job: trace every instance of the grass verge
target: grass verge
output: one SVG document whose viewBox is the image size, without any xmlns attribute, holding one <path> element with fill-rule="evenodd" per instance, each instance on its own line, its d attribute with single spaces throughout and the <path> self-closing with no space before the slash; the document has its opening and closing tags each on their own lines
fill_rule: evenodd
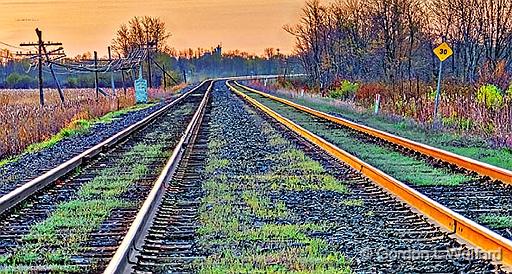
<svg viewBox="0 0 512 274">
<path fill-rule="evenodd" d="M 155 105 L 153 104 L 142 104 L 111 112 L 97 119 L 87 120 L 82 120 L 84 119 L 74 121 L 54 135 L 42 142 L 31 144 L 19 155 L 0 160 L 0 167 L 17 161 L 24 155 L 31 153 L 35 153 L 54 146 L 65 138 L 87 133 L 88 133 L 93 125 L 98 123 L 107 124 L 111 123 L 117 119 L 128 113 L 145 109 Z"/>
<path fill-rule="evenodd" d="M 494 148 L 485 140 L 479 137 L 463 135 L 453 132 L 437 132 L 430 130 L 410 121 L 382 115 L 374 115 L 371 110 L 363 111 L 359 111 L 347 105 L 342 104 L 338 101 L 331 98 L 303 97 L 290 96 L 289 94 L 279 93 L 275 95 L 314 109 L 320 111 L 328 113 L 333 113 L 355 122 L 361 123 L 368 126 L 416 141 L 436 147 L 464 156 L 506 169 L 512 170 L 512 149 L 508 148 Z"/>
</svg>

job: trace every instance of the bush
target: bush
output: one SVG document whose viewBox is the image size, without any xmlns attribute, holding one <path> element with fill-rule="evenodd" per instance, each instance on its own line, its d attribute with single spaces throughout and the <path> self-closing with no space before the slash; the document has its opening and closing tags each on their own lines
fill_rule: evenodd
<svg viewBox="0 0 512 274">
<path fill-rule="evenodd" d="M 357 92 L 355 97 L 357 101 L 366 104 L 371 105 L 374 103 L 375 97 L 378 93 L 382 96 L 380 97 L 385 97 L 387 90 L 382 84 L 378 83 L 368 83 L 370 84 L 365 84 L 361 85 L 361 87 Z"/>
<path fill-rule="evenodd" d="M 502 92 L 497 86 L 490 84 L 486 84 L 488 85 L 481 86 L 477 92 L 477 99 L 478 103 L 483 104 L 489 109 L 500 109 L 503 105 L 504 102 Z"/>
<path fill-rule="evenodd" d="M 335 99 L 344 99 L 353 98 L 359 88 L 359 84 L 355 83 L 351 83 L 351 82 L 347 80 L 343 80 L 335 89 L 329 91 L 329 95 L 328 96 Z"/>
</svg>

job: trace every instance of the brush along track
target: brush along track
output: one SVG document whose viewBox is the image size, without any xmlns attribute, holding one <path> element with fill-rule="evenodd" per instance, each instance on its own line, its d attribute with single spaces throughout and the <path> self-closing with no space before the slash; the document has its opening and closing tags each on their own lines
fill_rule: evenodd
<svg viewBox="0 0 512 274">
<path fill-rule="evenodd" d="M 181 101 L 152 123 L 67 177 L 62 178 L 55 184 L 35 194 L 14 208 L 0 216 L 0 272 L 18 272 L 30 270 L 34 272 L 58 271 L 81 272 L 99 272 L 113 255 L 153 184 L 163 166 L 191 120 L 210 83 L 204 83 L 202 86 Z"/>
<path fill-rule="evenodd" d="M 508 239 L 512 239 L 512 229 L 508 227 L 499 227 L 488 217 L 501 216 L 512 221 L 512 185 L 479 176 L 475 173 L 408 149 L 398 145 L 326 120 L 316 117 L 281 103 L 251 92 L 247 90 L 239 89 L 285 117 L 354 155 L 378 168 L 399 180 L 420 191 L 420 192 L 468 218 L 488 226 L 496 232 Z M 367 153 L 371 148 L 377 148 L 375 153 Z M 402 160 L 409 161 L 406 163 L 400 161 Z"/>
<path fill-rule="evenodd" d="M 337 161 L 264 115 L 257 112 L 227 90 L 223 83 L 217 83 L 213 92 L 208 126 L 201 129 L 198 140 L 179 168 L 170 185 L 147 236 L 133 271 L 140 273 L 253 273 L 305 271 L 329 271 L 325 273 L 348 273 L 350 267 L 355 272 L 381 273 L 390 272 L 434 272 L 438 273 L 471 272 L 492 273 L 499 272 L 490 261 L 453 255 L 448 252 L 469 252 L 466 247 L 380 188 L 346 165 Z M 406 259 L 411 255 L 422 255 L 421 259 Z"/>
</svg>

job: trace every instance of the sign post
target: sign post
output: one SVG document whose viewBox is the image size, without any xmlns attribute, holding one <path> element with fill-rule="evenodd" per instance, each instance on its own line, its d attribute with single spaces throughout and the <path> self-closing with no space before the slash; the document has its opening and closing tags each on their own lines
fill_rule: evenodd
<svg viewBox="0 0 512 274">
<path fill-rule="evenodd" d="M 442 76 L 443 62 L 448 58 L 453 55 L 453 51 L 450 47 L 445 41 L 441 45 L 434 49 L 434 54 L 438 57 L 440 61 L 438 78 L 437 89 L 435 99 L 434 113 L 433 120 L 433 124 L 434 128 L 438 128 L 439 119 L 438 110 L 440 101 L 441 91 L 441 84 Z"/>
</svg>

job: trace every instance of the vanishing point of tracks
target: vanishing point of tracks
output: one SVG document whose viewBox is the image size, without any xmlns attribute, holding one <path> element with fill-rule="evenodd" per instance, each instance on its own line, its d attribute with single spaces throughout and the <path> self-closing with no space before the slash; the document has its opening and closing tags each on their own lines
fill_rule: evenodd
<svg viewBox="0 0 512 274">
<path fill-rule="evenodd" d="M 257 110 L 229 91 L 224 82 L 218 81 L 213 85 L 207 82 L 157 120 L 65 177 L 45 188 L 3 214 L 0 226 L 0 270 L 51 272 L 162 273 L 227 273 L 310 271 L 328 270 L 334 273 L 347 273 L 348 265 L 354 272 L 479 273 L 500 273 L 500 267 L 487 258 L 473 256 L 477 250 L 454 236 L 364 176 L 361 172 L 338 160 L 261 111 Z M 83 221 L 81 214 L 93 223 L 89 229 L 73 223 L 63 224 L 62 221 Z"/>
</svg>

